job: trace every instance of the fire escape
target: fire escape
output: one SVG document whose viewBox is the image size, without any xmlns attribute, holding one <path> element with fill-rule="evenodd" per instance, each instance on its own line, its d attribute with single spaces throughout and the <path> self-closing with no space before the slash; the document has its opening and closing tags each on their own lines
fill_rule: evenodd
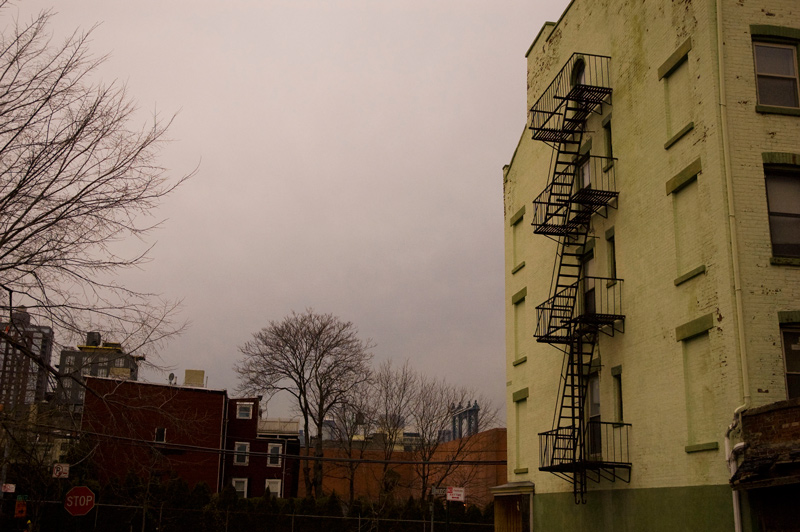
<svg viewBox="0 0 800 532">
<path fill-rule="evenodd" d="M 609 57 L 574 53 L 530 111 L 533 139 L 543 141 L 554 148 L 548 185 L 534 201 L 533 230 L 558 242 L 549 298 L 537 307 L 536 341 L 553 345 L 564 353 L 560 384 L 552 430 L 540 434 L 540 470 L 551 472 L 572 483 L 576 503 L 586 502 L 587 481 L 601 479 L 629 481 L 631 465 L 628 455 L 628 424 L 603 422 L 588 418 L 586 408 L 591 366 L 600 333 L 609 335 L 624 331 L 624 318 L 621 307 L 622 280 L 590 276 L 585 267 L 593 215 L 606 216 L 608 208 L 616 208 L 618 194 L 611 159 L 583 154 L 581 149 L 588 120 L 592 114 L 601 112 L 603 104 L 610 104 Z"/>
</svg>

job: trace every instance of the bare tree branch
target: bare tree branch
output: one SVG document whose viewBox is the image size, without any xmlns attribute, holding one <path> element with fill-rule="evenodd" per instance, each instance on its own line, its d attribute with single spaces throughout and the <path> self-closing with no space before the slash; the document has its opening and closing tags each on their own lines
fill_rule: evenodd
<svg viewBox="0 0 800 532">
<path fill-rule="evenodd" d="M 117 243 L 131 237 L 141 239 L 159 225 L 147 217 L 187 176 L 171 181 L 156 159 L 171 120 L 157 121 L 141 129 L 132 126 L 136 109 L 122 85 L 102 85 L 91 80 L 103 58 L 95 58 L 88 52 L 89 33 L 76 32 L 57 44 L 48 32 L 51 12 L 43 12 L 25 24 L 15 20 L 0 36 L 0 284 L 15 295 L 16 303 L 25 305 L 37 322 L 50 324 L 64 337 L 64 345 L 93 329 L 126 343 L 129 351 L 143 354 L 183 328 L 174 318 L 178 303 L 119 285 L 113 279 L 120 270 L 146 264 L 148 251 L 119 256 Z"/>
<path fill-rule="evenodd" d="M 304 423 L 306 453 L 311 449 L 310 427 L 314 428 L 317 436 L 314 445 L 314 456 L 323 457 L 322 430 L 325 419 L 333 407 L 346 401 L 351 391 L 369 378 L 372 342 L 359 339 L 356 327 L 350 322 L 344 322 L 330 314 L 316 314 L 311 308 L 300 314 L 294 312 L 279 322 L 272 321 L 269 325 L 253 335 L 253 339 L 239 348 L 243 358 L 234 367 L 240 378 L 239 391 L 247 395 L 263 394 L 270 397 L 279 392 L 287 392 L 295 398 Z M 303 466 L 307 492 L 322 496 L 322 461 L 316 460 L 313 465 L 313 479 L 310 474 L 308 462 Z"/>
</svg>

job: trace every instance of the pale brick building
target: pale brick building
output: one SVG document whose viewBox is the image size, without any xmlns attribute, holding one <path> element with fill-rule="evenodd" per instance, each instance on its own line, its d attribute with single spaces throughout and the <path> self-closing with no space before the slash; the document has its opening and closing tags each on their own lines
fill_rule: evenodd
<svg viewBox="0 0 800 532">
<path fill-rule="evenodd" d="M 495 488 L 497 530 L 734 530 L 779 530 L 797 520 L 794 507 L 782 503 L 800 497 L 800 447 L 792 432 L 777 427 L 771 439 L 748 443 L 759 424 L 800 422 L 800 354 L 800 82 L 799 78 L 800 6 L 796 0 L 712 0 L 674 1 L 573 0 L 558 22 L 545 24 L 528 51 L 528 123 L 510 162 L 503 170 L 506 265 L 508 484 Z M 781 416 L 745 417 L 742 433 L 742 413 L 774 404 Z"/>
</svg>

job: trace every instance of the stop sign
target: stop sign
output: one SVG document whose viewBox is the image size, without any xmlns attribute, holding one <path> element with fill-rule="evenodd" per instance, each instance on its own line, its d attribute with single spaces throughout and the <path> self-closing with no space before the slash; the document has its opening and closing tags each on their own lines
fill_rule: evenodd
<svg viewBox="0 0 800 532">
<path fill-rule="evenodd" d="M 85 515 L 94 507 L 95 501 L 95 495 L 87 486 L 78 486 L 72 488 L 66 495 L 64 506 L 67 512 L 68 512 L 73 516 L 81 516 Z"/>
</svg>

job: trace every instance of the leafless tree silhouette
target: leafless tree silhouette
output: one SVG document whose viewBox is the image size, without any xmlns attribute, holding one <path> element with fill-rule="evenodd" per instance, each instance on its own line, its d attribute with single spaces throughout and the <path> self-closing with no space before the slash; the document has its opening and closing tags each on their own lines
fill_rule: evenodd
<svg viewBox="0 0 800 532">
<path fill-rule="evenodd" d="M 303 420 L 305 435 L 305 447 L 308 454 L 312 443 L 310 429 L 314 429 L 317 436 L 314 440 L 314 456 L 323 457 L 322 435 L 324 423 L 332 408 L 346 400 L 351 390 L 369 378 L 372 341 L 359 339 L 357 328 L 350 322 L 345 322 L 330 314 L 318 314 L 309 309 L 302 313 L 293 313 L 279 322 L 272 321 L 269 325 L 253 335 L 253 339 L 239 348 L 243 358 L 234 366 L 240 378 L 239 391 L 250 396 L 262 394 L 271 396 L 279 392 L 287 392 L 293 396 Z M 323 461 L 314 460 L 312 477 L 309 464 L 305 460 L 303 469 L 306 491 L 318 497 L 322 495 Z"/>
</svg>

